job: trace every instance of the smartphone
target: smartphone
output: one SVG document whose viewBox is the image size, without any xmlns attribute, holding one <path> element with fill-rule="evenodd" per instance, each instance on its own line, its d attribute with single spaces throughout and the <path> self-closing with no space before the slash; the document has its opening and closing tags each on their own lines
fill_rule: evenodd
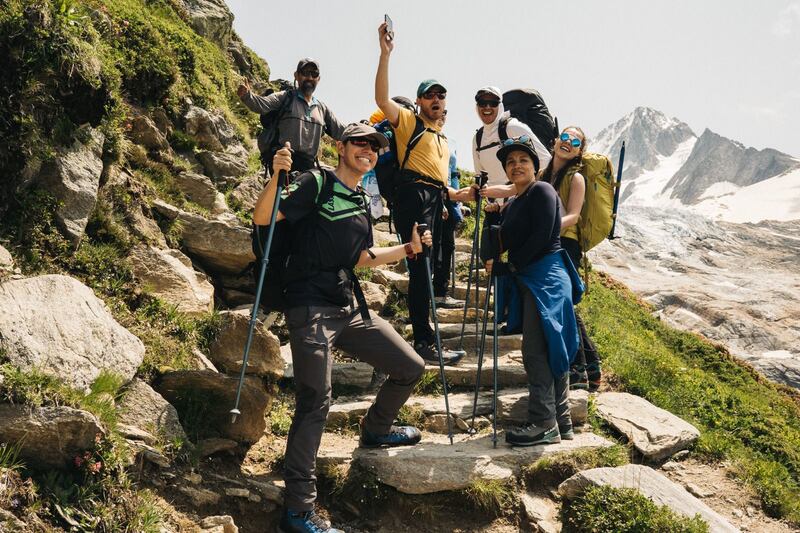
<svg viewBox="0 0 800 533">
<path fill-rule="evenodd" d="M 387 40 L 392 41 L 394 37 L 393 24 L 392 19 L 387 15 L 389 14 L 385 14 L 386 32 Z"/>
</svg>

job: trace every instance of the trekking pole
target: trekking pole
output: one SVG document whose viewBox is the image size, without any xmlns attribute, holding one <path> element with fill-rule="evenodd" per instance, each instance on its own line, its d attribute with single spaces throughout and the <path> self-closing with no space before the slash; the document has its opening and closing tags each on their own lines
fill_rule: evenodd
<svg viewBox="0 0 800 533">
<path fill-rule="evenodd" d="M 617 215 L 621 189 L 621 183 L 625 151 L 625 141 L 623 141 L 620 151 L 617 173 L 617 178 L 615 186 L 616 188 L 614 199 L 612 219 L 613 217 L 613 223 L 608 239 L 612 240 L 616 238 L 614 234 L 617 220 Z"/>
<path fill-rule="evenodd" d="M 467 311 L 469 307 L 469 301 L 473 269 L 475 266 L 476 282 L 476 314 L 478 303 L 479 291 L 477 288 L 479 280 L 478 276 L 477 255 L 479 240 L 480 215 L 482 198 L 477 190 L 476 193 L 476 200 L 475 223 L 468 276 L 464 307 L 462 319 L 462 325 L 458 347 L 454 352 L 464 354 L 466 353 L 463 347 Z M 481 188 L 486 185 L 488 178 L 488 174 L 482 171 L 476 178 L 476 183 Z M 476 327 L 476 343 L 478 335 L 477 326 Z"/>
<path fill-rule="evenodd" d="M 244 380 L 248 363 L 249 355 L 254 335 L 263 286 L 269 261 L 269 255 L 273 239 L 282 191 L 286 184 L 287 172 L 284 170 L 280 170 L 277 177 L 278 180 L 275 198 L 271 215 L 266 244 L 263 251 L 264 252 L 261 261 L 261 267 L 249 327 L 248 335 L 244 350 L 242 366 L 238 383 L 234 408 L 229 412 L 232 416 L 231 423 L 235 423 L 238 415 L 240 415 L 239 404 Z"/>
<path fill-rule="evenodd" d="M 451 445 L 453 444 L 453 434 L 448 395 L 448 389 L 442 353 L 442 347 L 432 281 L 431 263 L 429 253 L 430 249 L 423 244 L 423 252 L 426 269 L 427 282 L 430 299 L 434 325 L 434 330 L 441 378 L 443 386 L 449 440 Z M 417 229 L 420 239 L 428 228 L 427 224 L 418 224 Z"/>
<path fill-rule="evenodd" d="M 485 350 L 485 340 L 487 331 L 488 319 L 488 311 L 490 299 L 492 295 L 492 285 L 491 283 L 493 276 L 490 276 L 490 282 L 487 288 L 483 310 L 483 323 L 480 343 L 478 346 L 478 357 L 475 390 L 473 401 L 473 407 L 469 433 L 474 434 L 477 432 L 475 428 L 475 420 L 480 387 L 481 383 L 482 369 L 483 361 Z"/>
<path fill-rule="evenodd" d="M 492 408 L 493 414 L 492 418 L 493 426 L 493 447 L 497 448 L 497 408 L 498 386 L 498 365 L 499 353 L 498 330 L 498 301 L 497 297 L 498 279 L 496 275 L 491 275 L 491 280 L 495 295 L 493 302 L 493 389 Z"/>
</svg>

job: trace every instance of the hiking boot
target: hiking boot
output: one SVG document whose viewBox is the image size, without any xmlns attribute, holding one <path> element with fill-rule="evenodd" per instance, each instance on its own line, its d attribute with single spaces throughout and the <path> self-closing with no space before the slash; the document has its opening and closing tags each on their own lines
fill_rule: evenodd
<svg viewBox="0 0 800 533">
<path fill-rule="evenodd" d="M 554 425 L 549 428 L 544 428 L 531 423 L 522 427 L 512 429 L 506 432 L 506 442 L 514 446 L 532 446 L 542 444 L 558 443 L 561 442 L 558 426 Z"/>
<path fill-rule="evenodd" d="M 282 514 L 278 529 L 278 533 L 345 533 L 341 530 L 332 528 L 329 522 L 323 519 L 314 511 L 306 511 L 294 512 L 287 509 Z"/>
<path fill-rule="evenodd" d="M 570 368 L 569 385 L 570 390 L 588 390 L 589 384 L 587 373 L 584 366 L 575 365 Z"/>
<path fill-rule="evenodd" d="M 438 353 L 435 344 L 431 344 L 423 341 L 415 342 L 414 349 L 427 364 L 439 365 L 439 360 Z M 456 364 L 464 357 L 465 353 L 461 352 L 454 352 L 446 349 L 442 349 L 442 361 L 445 366 L 454 365 Z"/>
<path fill-rule="evenodd" d="M 455 299 L 448 295 L 436 297 L 434 299 L 437 308 L 443 308 L 448 309 L 463 308 L 465 303 L 464 301 Z"/>
<path fill-rule="evenodd" d="M 391 426 L 388 433 L 380 435 L 375 434 L 367 430 L 362 418 L 360 425 L 361 428 L 359 445 L 364 448 L 373 448 L 385 446 L 387 447 L 416 445 L 421 439 L 421 434 L 419 430 L 412 426 Z"/>
<path fill-rule="evenodd" d="M 586 369 L 587 376 L 588 382 L 588 388 L 589 392 L 595 392 L 599 389 L 601 382 L 601 370 L 599 361 L 587 364 Z"/>
<path fill-rule="evenodd" d="M 558 425 L 558 431 L 560 435 L 561 440 L 574 440 L 575 434 L 572 425 L 566 426 Z"/>
</svg>

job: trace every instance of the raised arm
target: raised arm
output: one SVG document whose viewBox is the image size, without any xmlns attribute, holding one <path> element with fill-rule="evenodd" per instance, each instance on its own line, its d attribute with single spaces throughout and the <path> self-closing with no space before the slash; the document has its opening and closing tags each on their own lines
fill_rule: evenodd
<svg viewBox="0 0 800 533">
<path fill-rule="evenodd" d="M 388 73 L 390 56 L 394 47 L 393 40 L 389 40 L 387 33 L 387 25 L 384 21 L 379 28 L 380 58 L 376 74 L 375 85 L 375 101 L 386 117 L 393 126 L 398 126 L 401 106 L 389 98 L 389 82 Z"/>
<path fill-rule="evenodd" d="M 267 113 L 278 108 L 285 92 L 277 92 L 265 97 L 259 95 L 252 92 L 249 82 L 243 78 L 242 84 L 237 88 L 237 93 L 243 103 L 253 112 L 261 114 Z"/>
</svg>

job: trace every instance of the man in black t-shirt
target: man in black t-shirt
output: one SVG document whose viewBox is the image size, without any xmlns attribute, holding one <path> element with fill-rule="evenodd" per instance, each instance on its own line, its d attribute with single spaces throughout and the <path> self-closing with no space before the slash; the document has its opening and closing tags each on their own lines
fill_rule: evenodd
<svg viewBox="0 0 800 533">
<path fill-rule="evenodd" d="M 315 463 L 331 400 L 332 346 L 336 347 L 390 375 L 377 393 L 375 402 L 361 421 L 360 445 L 366 447 L 411 445 L 420 441 L 420 432 L 414 427 L 392 425 L 396 415 L 411 394 L 425 367 L 424 361 L 385 320 L 359 307 L 353 294 L 358 284 L 352 269 L 357 266 L 375 266 L 414 257 L 422 251 L 422 243 L 431 246 L 432 240 L 429 230 L 420 238 L 415 230 L 410 243 L 390 247 L 373 248 L 368 204 L 360 190 L 361 177 L 376 165 L 378 150 L 388 144 L 386 138 L 372 127 L 361 124 L 351 124 L 344 130 L 341 141 L 337 143 L 339 163 L 335 170 L 306 172 L 298 177 L 281 200 L 277 219 L 291 222 L 292 238 L 285 285 L 285 297 L 289 304 L 286 314 L 290 335 L 296 394 L 296 406 L 285 453 L 285 493 L 280 528 L 285 533 L 311 532 L 338 533 L 314 512 L 316 493 Z M 253 218 L 255 225 L 268 225 L 273 208 L 278 180 L 271 180 L 257 202 Z M 291 168 L 291 157 L 288 147 L 278 151 L 273 163 L 276 173 Z"/>
</svg>

